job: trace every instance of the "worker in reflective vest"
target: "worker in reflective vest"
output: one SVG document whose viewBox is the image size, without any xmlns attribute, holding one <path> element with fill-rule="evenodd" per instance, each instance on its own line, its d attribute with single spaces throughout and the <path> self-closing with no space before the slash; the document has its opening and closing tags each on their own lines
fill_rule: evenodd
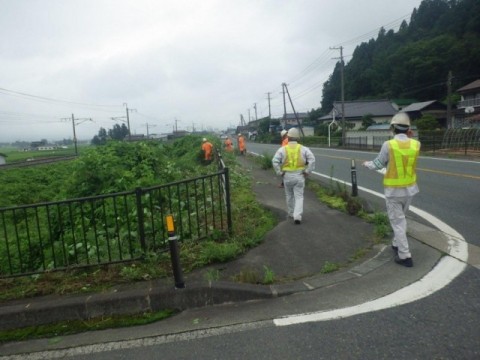
<svg viewBox="0 0 480 360">
<path fill-rule="evenodd" d="M 299 132 L 298 128 L 291 128 L 288 132 L 288 145 L 280 147 L 276 152 L 272 160 L 272 164 L 276 174 L 282 176 L 285 191 L 287 207 L 288 218 L 293 218 L 295 224 L 301 224 L 303 213 L 303 202 L 304 198 L 305 178 L 315 169 L 315 158 L 310 149 L 302 145 L 298 144 Z"/>
<path fill-rule="evenodd" d="M 412 132 L 410 128 L 410 121 L 409 116 L 405 113 L 398 113 L 392 119 L 390 124 L 391 128 L 394 133 L 394 138 L 384 143 L 377 157 L 372 161 L 366 161 L 362 165 L 372 170 L 381 170 L 386 168 L 383 181 L 387 212 L 394 235 L 392 242 L 392 248 L 395 253 L 395 262 L 406 267 L 413 267 L 413 262 L 408 243 L 406 215 L 414 195 L 419 192 L 416 180 L 416 166 L 420 148 L 420 142 L 412 138 Z"/>
</svg>

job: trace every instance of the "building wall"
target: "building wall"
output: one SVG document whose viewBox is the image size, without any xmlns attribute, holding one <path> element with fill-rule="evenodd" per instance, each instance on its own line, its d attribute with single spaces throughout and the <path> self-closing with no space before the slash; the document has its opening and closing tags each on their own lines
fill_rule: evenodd
<svg viewBox="0 0 480 360">
<path fill-rule="evenodd" d="M 347 139 L 350 138 L 357 138 L 361 137 L 366 138 L 367 142 L 367 146 L 373 146 L 374 144 L 373 138 L 374 139 L 375 137 L 378 141 L 379 138 L 385 138 L 385 140 L 393 137 L 393 135 L 392 131 L 388 130 L 375 130 L 373 131 L 347 131 L 346 134 Z M 417 130 L 413 130 L 414 134 L 413 138 L 418 139 L 418 134 Z"/>
</svg>

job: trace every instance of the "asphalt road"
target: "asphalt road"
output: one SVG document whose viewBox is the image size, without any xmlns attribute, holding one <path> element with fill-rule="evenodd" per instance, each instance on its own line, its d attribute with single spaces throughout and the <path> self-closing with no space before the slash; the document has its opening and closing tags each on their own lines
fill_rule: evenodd
<svg viewBox="0 0 480 360">
<path fill-rule="evenodd" d="M 188 320 L 194 323 L 215 323 L 200 330 L 181 332 L 170 335 L 150 336 L 161 323 L 146 327 L 126 330 L 138 334 L 138 339 L 123 341 L 107 341 L 93 345 L 21 356 L 17 359 L 92 359 L 101 360 L 124 359 L 367 359 L 448 359 L 471 360 L 480 358 L 480 278 L 478 269 L 470 267 L 447 287 L 428 297 L 406 305 L 375 312 L 334 320 L 304 323 L 287 326 L 276 326 L 273 319 L 287 311 L 300 312 L 315 305 L 321 295 L 316 292 L 251 303 L 234 304 L 188 311 L 178 319 L 172 318 L 170 324 L 173 333 L 175 329 L 174 322 Z M 231 325 L 222 325 L 222 317 L 239 318 Z M 93 342 L 97 342 L 106 332 L 90 333 Z"/>
</svg>

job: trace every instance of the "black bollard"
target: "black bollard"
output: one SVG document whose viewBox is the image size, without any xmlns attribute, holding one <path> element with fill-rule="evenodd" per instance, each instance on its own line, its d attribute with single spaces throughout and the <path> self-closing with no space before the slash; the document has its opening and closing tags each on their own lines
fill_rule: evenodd
<svg viewBox="0 0 480 360">
<path fill-rule="evenodd" d="M 357 179 L 356 174 L 355 160 L 353 158 L 351 161 L 351 170 L 352 188 L 352 196 L 354 197 L 358 195 Z"/>
<path fill-rule="evenodd" d="M 176 235 L 174 223 L 173 215 L 167 215 L 165 218 L 166 220 L 169 244 L 172 266 L 175 283 L 175 288 L 180 289 L 185 287 L 182 270 L 180 264 L 179 256 L 178 239 Z"/>
</svg>

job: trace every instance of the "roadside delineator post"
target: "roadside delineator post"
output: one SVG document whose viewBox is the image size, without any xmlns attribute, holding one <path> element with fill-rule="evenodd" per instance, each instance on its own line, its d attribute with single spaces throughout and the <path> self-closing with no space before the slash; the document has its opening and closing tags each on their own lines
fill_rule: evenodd
<svg viewBox="0 0 480 360">
<path fill-rule="evenodd" d="M 179 254 L 178 241 L 178 237 L 176 236 L 174 220 L 173 215 L 166 215 L 165 219 L 166 221 L 168 236 L 171 259 L 175 283 L 175 288 L 180 289 L 185 288 L 185 284 L 184 282 L 182 270 L 180 265 Z"/>
<path fill-rule="evenodd" d="M 355 161 L 353 158 L 351 161 L 351 170 L 352 188 L 352 196 L 354 197 L 358 195 L 358 190 L 357 181 L 356 170 Z"/>
</svg>

